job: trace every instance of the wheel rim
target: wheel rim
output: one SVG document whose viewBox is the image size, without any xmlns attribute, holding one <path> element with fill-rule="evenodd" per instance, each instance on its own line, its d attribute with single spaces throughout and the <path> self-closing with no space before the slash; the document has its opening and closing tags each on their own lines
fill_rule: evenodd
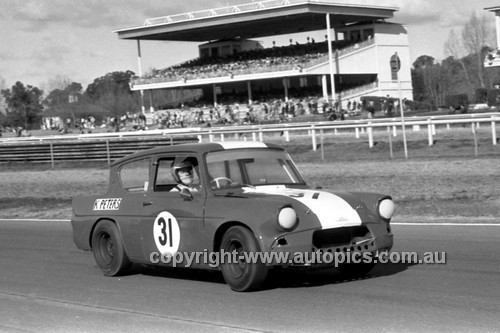
<svg viewBox="0 0 500 333">
<path fill-rule="evenodd" d="M 110 265 L 114 257 L 114 243 L 112 237 L 108 233 L 104 233 L 104 232 L 99 234 L 97 244 L 98 250 L 98 254 L 99 258 L 104 265 Z"/>
<path fill-rule="evenodd" d="M 230 253 L 236 252 L 237 262 L 232 262 L 228 264 L 228 268 L 229 272 L 233 278 L 238 278 L 242 277 L 245 273 L 247 269 L 247 264 L 244 259 L 240 257 L 244 251 L 243 245 L 240 241 L 236 240 L 231 240 L 226 247 L 226 251 Z"/>
</svg>

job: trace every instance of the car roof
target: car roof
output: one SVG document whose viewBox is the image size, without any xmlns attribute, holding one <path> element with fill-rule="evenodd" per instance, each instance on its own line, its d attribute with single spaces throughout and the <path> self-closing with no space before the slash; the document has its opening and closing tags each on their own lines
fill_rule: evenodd
<svg viewBox="0 0 500 333">
<path fill-rule="evenodd" d="M 131 159 L 140 158 L 140 157 L 163 153 L 188 153 L 203 154 L 207 152 L 220 151 L 234 149 L 263 148 L 268 148 L 284 150 L 283 148 L 275 144 L 272 144 L 255 141 L 222 141 L 224 142 L 210 143 L 192 143 L 175 145 L 163 146 L 139 151 L 123 157 L 113 162 L 110 166 L 115 166 Z"/>
</svg>

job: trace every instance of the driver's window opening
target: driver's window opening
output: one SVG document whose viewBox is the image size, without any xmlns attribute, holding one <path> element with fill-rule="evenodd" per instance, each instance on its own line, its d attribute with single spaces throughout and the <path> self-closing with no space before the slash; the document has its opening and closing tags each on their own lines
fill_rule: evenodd
<svg viewBox="0 0 500 333">
<path fill-rule="evenodd" d="M 198 163 L 196 158 L 192 157 L 185 157 L 176 157 L 161 158 L 157 161 L 157 165 L 155 178 L 154 189 L 155 192 L 168 192 L 174 190 L 178 184 L 174 177 L 172 169 L 175 163 L 186 161 L 190 162 L 193 166 L 192 172 L 193 180 L 193 185 L 198 186 L 200 182 L 198 175 Z"/>
</svg>

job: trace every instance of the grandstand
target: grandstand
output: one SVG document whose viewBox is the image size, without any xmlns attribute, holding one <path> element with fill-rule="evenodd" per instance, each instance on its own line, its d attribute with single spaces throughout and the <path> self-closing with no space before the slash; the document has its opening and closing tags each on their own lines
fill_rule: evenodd
<svg viewBox="0 0 500 333">
<path fill-rule="evenodd" d="M 398 9 L 393 7 L 357 4 L 344 0 L 329 1 L 303 0 L 268 0 L 239 5 L 147 19 L 142 26 L 115 31 L 120 39 L 137 40 L 139 67 L 138 75 L 131 84 L 132 90 L 152 93 L 159 89 L 197 89 L 203 91 L 203 98 L 216 105 L 230 96 L 243 98 L 249 105 L 254 101 L 280 97 L 285 101 L 291 98 L 317 95 L 328 101 L 331 97 L 345 108 L 350 101 L 359 101 L 362 96 L 398 96 L 401 87 L 402 98 L 413 99 L 411 80 L 411 67 L 407 31 L 403 25 L 387 22 Z M 142 74 L 140 40 L 167 41 L 187 41 L 199 43 L 199 57 L 167 68 L 154 69 Z M 289 45 L 265 47 L 257 38 L 309 33 L 324 36 L 323 40 L 307 37 L 307 42 L 296 42 Z M 390 59 L 397 52 L 401 66 L 397 72 L 390 66 Z"/>
</svg>

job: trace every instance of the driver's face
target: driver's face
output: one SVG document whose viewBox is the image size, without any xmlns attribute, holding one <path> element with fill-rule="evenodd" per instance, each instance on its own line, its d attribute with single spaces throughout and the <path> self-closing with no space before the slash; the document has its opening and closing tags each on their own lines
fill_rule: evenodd
<svg viewBox="0 0 500 333">
<path fill-rule="evenodd" d="M 192 168 L 190 167 L 184 167 L 186 168 L 181 168 L 178 170 L 178 174 L 179 178 L 184 185 L 189 186 L 193 183 L 193 179 Z"/>
</svg>

